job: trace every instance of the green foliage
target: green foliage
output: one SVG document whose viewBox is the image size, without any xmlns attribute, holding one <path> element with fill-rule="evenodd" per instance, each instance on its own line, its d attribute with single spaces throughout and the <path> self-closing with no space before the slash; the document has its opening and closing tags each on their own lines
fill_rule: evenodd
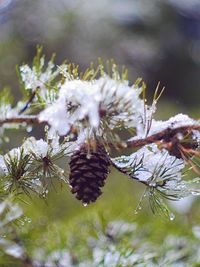
<svg viewBox="0 0 200 267">
<path fill-rule="evenodd" d="M 1 92 L 0 90 L 0 105 L 5 105 L 12 104 L 13 102 L 13 96 L 11 94 L 10 89 L 9 87 L 5 87 Z"/>
<path fill-rule="evenodd" d="M 199 252 L 199 228 L 198 224 L 199 220 L 198 215 L 195 216 L 191 214 L 178 216 L 176 221 L 171 222 L 163 221 L 156 217 L 149 216 L 147 210 L 135 216 L 128 205 L 130 204 L 130 198 L 126 195 L 118 188 L 114 184 L 110 184 L 118 198 L 112 200 L 108 194 L 98 203 L 94 207 L 81 208 L 75 205 L 70 198 L 66 203 L 66 192 L 52 194 L 52 197 L 48 199 L 48 204 L 37 201 L 24 206 L 29 217 L 33 219 L 29 221 L 25 218 L 21 221 L 20 238 L 29 256 L 37 262 L 39 266 L 45 266 L 45 263 L 53 267 L 60 266 L 65 266 L 64 263 L 69 267 L 80 267 L 84 266 L 93 267 L 106 266 L 118 267 L 125 266 L 129 267 L 134 266 L 167 266 L 171 267 L 178 266 L 188 267 L 189 266 L 196 267 L 200 265 Z M 20 262 L 16 265 L 16 260 L 13 256 L 9 256 L 9 265 L 8 262 L 8 257 L 5 253 L 0 259 L 0 263 L 9 266 L 21 266 Z M 193 230 L 189 227 L 193 221 L 194 225 Z M 193 212 L 198 211 L 198 204 Z M 74 208 L 69 212 L 71 204 Z M 122 212 L 124 205 L 127 205 L 125 210 Z M 113 177 L 113 183 L 115 183 L 115 177 Z M 130 186 L 127 184 L 124 189 Z"/>
</svg>

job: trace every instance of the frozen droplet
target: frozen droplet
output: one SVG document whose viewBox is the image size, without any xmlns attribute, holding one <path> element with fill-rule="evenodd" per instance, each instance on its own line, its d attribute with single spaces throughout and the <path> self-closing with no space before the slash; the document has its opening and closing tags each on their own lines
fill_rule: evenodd
<svg viewBox="0 0 200 267">
<path fill-rule="evenodd" d="M 84 208 L 85 207 L 88 206 L 88 203 L 83 203 Z"/>
<path fill-rule="evenodd" d="M 136 209 L 134 212 L 134 214 L 138 215 L 136 214 L 138 214 L 138 210 Z"/>
<path fill-rule="evenodd" d="M 170 213 L 169 216 L 170 221 L 173 221 L 175 219 L 175 215 L 172 213 Z"/>
</svg>

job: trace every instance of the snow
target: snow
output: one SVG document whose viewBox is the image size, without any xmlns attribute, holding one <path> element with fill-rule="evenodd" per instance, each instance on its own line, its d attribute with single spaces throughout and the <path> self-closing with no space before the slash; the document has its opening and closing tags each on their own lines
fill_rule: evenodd
<svg viewBox="0 0 200 267">
<path fill-rule="evenodd" d="M 53 90 L 48 90 L 48 86 L 50 82 L 56 78 L 60 73 L 60 69 L 58 68 L 55 69 L 55 64 L 51 61 L 49 61 L 46 69 L 44 69 L 44 58 L 43 56 L 40 60 L 40 69 L 36 69 L 35 65 L 32 68 L 26 64 L 23 65 L 19 68 L 21 76 L 22 82 L 23 80 L 25 90 L 29 90 L 34 91 L 38 88 L 40 88 L 40 98 L 42 98 L 47 103 L 51 103 L 55 100 L 56 96 L 56 92 Z M 59 67 L 64 69 L 65 65 L 66 64 L 64 64 Z"/>
<path fill-rule="evenodd" d="M 117 81 L 112 79 L 107 76 L 104 76 L 97 80 L 89 81 L 74 80 L 65 82 L 60 89 L 58 99 L 53 104 L 48 106 L 45 110 L 40 113 L 39 117 L 40 121 L 46 121 L 61 135 L 66 135 L 69 131 L 72 125 L 79 128 L 86 128 L 97 129 L 101 126 L 100 122 L 104 119 L 106 120 L 110 128 L 116 127 L 120 122 L 124 122 L 126 127 L 136 127 L 138 123 L 139 118 L 143 112 L 144 106 L 143 100 L 141 100 L 139 96 L 141 92 L 141 89 L 136 87 L 130 87 L 127 82 Z M 101 112 L 105 112 L 105 116 L 101 116 Z"/>
<path fill-rule="evenodd" d="M 6 253 L 11 256 L 15 258 L 23 258 L 24 254 L 24 250 L 21 246 L 10 241 L 4 239 L 0 239 L 0 247 L 3 247 L 5 253 Z"/>
<path fill-rule="evenodd" d="M 37 140 L 33 137 L 29 137 L 23 144 L 23 148 L 26 155 L 27 154 L 34 153 L 39 159 L 39 157 L 43 158 L 47 156 L 48 150 L 48 146 L 47 142 L 46 142 L 42 139 Z"/>
<path fill-rule="evenodd" d="M 9 162 L 10 157 L 13 158 L 14 158 L 19 161 L 20 160 L 21 152 L 22 152 L 20 147 L 16 147 L 18 148 L 14 148 L 8 152 L 8 153 L 4 155 L 4 161 L 8 161 Z"/>
<path fill-rule="evenodd" d="M 34 65 L 33 69 L 26 64 L 23 65 L 19 68 L 22 80 L 24 82 L 24 86 L 26 90 L 34 90 L 38 87 L 42 88 L 44 90 L 46 89 L 45 84 L 49 81 L 54 79 L 60 72 L 60 70 L 58 69 L 54 71 L 52 70 L 56 67 L 55 66 L 50 60 L 46 69 L 47 70 L 42 71 L 42 67 L 44 67 L 44 58 L 41 58 L 40 63 L 41 70 L 39 72 Z"/>
<path fill-rule="evenodd" d="M 165 121 L 160 121 L 152 120 L 152 123 L 151 128 L 149 132 L 149 135 L 151 135 L 161 131 L 168 128 L 174 129 L 185 126 L 200 126 L 200 122 L 189 117 L 188 115 L 180 113 L 170 118 L 169 120 Z"/>
<path fill-rule="evenodd" d="M 148 182 L 152 182 L 152 181 L 156 182 L 161 181 L 167 179 L 180 180 L 182 175 L 181 176 L 181 171 L 184 167 L 184 163 L 182 160 L 170 155 L 166 150 L 159 150 L 155 144 L 145 146 L 129 156 L 124 156 L 114 159 L 115 164 L 120 168 L 129 170 L 131 176 L 140 181 Z M 130 172 L 132 167 L 132 173 Z"/>
</svg>

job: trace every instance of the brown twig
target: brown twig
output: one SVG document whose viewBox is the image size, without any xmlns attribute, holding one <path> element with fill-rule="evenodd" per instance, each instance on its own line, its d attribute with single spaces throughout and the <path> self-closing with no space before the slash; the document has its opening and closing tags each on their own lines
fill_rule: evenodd
<svg viewBox="0 0 200 267">
<path fill-rule="evenodd" d="M 164 140 L 165 141 L 171 137 L 172 137 L 179 133 L 185 133 L 183 132 L 187 131 L 191 132 L 193 130 L 198 130 L 200 129 L 200 125 L 185 125 L 187 126 L 183 126 L 175 128 L 167 128 L 157 133 L 152 135 L 145 138 L 131 140 L 131 139 L 126 141 L 126 144 L 128 148 L 134 148 L 139 147 L 153 143 L 155 143 L 158 141 Z"/>
<path fill-rule="evenodd" d="M 200 130 L 200 125 L 186 125 L 181 127 L 173 128 L 169 128 L 169 127 L 159 132 L 149 136 L 145 138 L 137 139 L 130 139 L 126 141 L 125 142 L 127 148 L 135 148 L 150 144 L 155 143 L 162 140 L 167 141 L 172 137 L 179 133 L 183 133 L 187 132 L 191 133 L 192 130 Z M 37 124 L 46 123 L 47 125 L 47 122 L 40 122 L 37 115 L 29 115 L 27 116 L 20 116 L 11 118 L 7 118 L 3 120 L 0 120 L 0 125 L 6 124 L 10 123 L 10 124 L 14 123 L 18 123 L 20 124 L 24 123 L 31 124 Z M 75 129 L 74 127 L 71 127 L 71 133 Z"/>
<path fill-rule="evenodd" d="M 32 124 L 40 124 L 41 122 L 39 121 L 37 116 L 31 115 L 32 116 L 28 115 L 30 116 L 20 116 L 16 117 L 8 118 L 1 120 L 0 121 L 0 125 L 7 124 L 17 123 L 19 124 L 23 123 Z"/>
</svg>

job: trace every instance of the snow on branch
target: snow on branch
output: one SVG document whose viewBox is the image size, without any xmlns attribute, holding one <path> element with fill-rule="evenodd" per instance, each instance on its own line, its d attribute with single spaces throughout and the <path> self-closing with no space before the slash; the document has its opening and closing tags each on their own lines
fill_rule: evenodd
<svg viewBox="0 0 200 267">
<path fill-rule="evenodd" d="M 45 63 L 45 58 L 42 54 L 42 50 L 40 46 L 31 66 L 23 65 L 18 68 L 18 73 L 23 97 L 14 107 L 11 94 L 5 89 L 1 92 L 0 109 L 0 141 L 4 142 L 6 135 L 6 130 L 19 129 L 27 129 L 31 125 L 46 125 L 43 139 L 37 140 L 32 135 L 23 141 L 22 145 L 1 156 L 0 164 L 1 186 L 7 195 L 36 192 L 39 196 L 45 197 L 48 192 L 48 187 L 53 184 L 55 179 L 63 181 L 71 186 L 71 192 L 75 194 L 77 198 L 86 204 L 96 200 L 101 193 L 100 187 L 102 187 L 109 172 L 110 165 L 146 186 L 145 196 L 149 197 L 151 207 L 154 212 L 159 211 L 170 214 L 163 198 L 177 200 L 187 196 L 199 194 L 198 179 L 183 181 L 186 171 L 192 170 L 199 175 L 199 165 L 200 153 L 199 149 L 200 131 L 200 122 L 184 114 L 178 114 L 166 121 L 159 121 L 154 119 L 157 102 L 163 90 L 157 87 L 151 105 L 147 105 L 145 94 L 146 84 L 140 79 L 131 85 L 128 80 L 127 71 L 124 67 L 120 70 L 114 61 L 109 61 L 106 68 L 100 59 L 97 68 L 93 64 L 84 72 L 80 73 L 77 65 L 65 62 L 59 66 L 54 65 L 54 56 L 49 62 Z M 69 163 L 70 176 L 59 165 L 59 159 L 65 157 Z M 115 158 L 110 156 L 114 148 L 118 149 L 122 156 Z M 124 156 L 125 148 L 130 148 L 134 151 L 128 156 Z M 128 132 L 132 137 L 127 140 L 122 138 L 124 132 Z"/>
</svg>

